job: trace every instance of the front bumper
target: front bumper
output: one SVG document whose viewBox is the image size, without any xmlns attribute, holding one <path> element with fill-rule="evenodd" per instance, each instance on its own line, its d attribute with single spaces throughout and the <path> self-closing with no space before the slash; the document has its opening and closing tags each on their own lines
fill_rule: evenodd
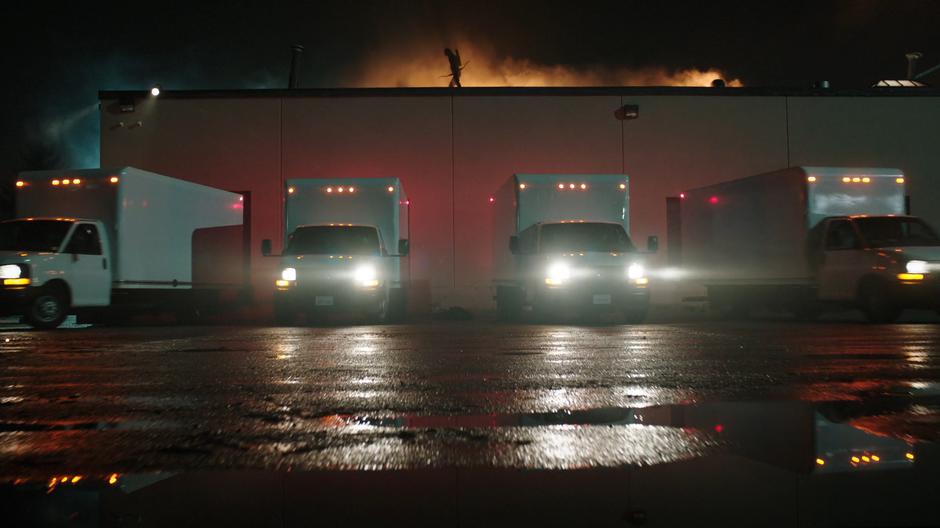
<svg viewBox="0 0 940 528">
<path fill-rule="evenodd" d="M 535 292 L 534 303 L 541 308 L 558 309 L 575 309 L 581 311 L 598 311 L 596 312 L 643 310 L 649 305 L 649 292 L 648 287 L 635 285 L 627 282 L 601 281 L 579 281 L 559 286 L 540 285 Z"/>
<path fill-rule="evenodd" d="M 291 312 L 315 312 L 379 311 L 386 300 L 386 289 L 383 283 L 373 288 L 358 288 L 351 285 L 306 284 L 302 285 L 294 285 L 285 289 L 278 289 L 275 293 L 275 302 L 279 310 Z"/>
<path fill-rule="evenodd" d="M 889 293 L 893 302 L 899 306 L 905 308 L 915 308 L 936 309 L 940 308 L 940 277 L 929 275 L 922 280 L 918 281 L 894 281 L 889 288 Z"/>
</svg>

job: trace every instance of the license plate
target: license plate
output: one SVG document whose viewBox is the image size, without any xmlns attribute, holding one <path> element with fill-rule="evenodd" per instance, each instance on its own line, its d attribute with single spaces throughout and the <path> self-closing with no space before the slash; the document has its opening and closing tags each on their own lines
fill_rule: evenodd
<svg viewBox="0 0 940 528">
<path fill-rule="evenodd" d="M 334 303 L 333 296 L 315 296 L 315 306 L 332 306 Z"/>
<path fill-rule="evenodd" d="M 611 304 L 611 294 L 593 294 L 593 304 L 598 305 L 607 305 Z"/>
</svg>

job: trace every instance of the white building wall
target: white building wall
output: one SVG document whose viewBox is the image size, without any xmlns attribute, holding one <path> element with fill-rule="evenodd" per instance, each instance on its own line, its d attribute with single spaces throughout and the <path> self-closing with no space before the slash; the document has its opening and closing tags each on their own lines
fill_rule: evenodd
<svg viewBox="0 0 940 528">
<path fill-rule="evenodd" d="M 796 165 L 898 166 L 908 172 L 914 212 L 940 225 L 940 158 L 934 145 L 940 134 L 940 97 L 890 97 L 706 95 L 625 90 L 622 94 L 568 91 L 473 92 L 471 88 L 454 97 L 449 90 L 418 93 L 403 91 L 379 95 L 367 91 L 332 94 L 167 94 L 156 99 L 140 96 L 133 113 L 119 113 L 116 97 L 102 99 L 101 166 L 132 166 L 229 190 L 252 192 L 253 273 L 260 300 L 269 298 L 276 262 L 257 253 L 261 238 L 272 238 L 280 249 L 283 181 L 290 178 L 395 176 L 401 178 L 412 203 L 412 268 L 417 307 L 460 305 L 476 311 L 493 308 L 490 296 L 491 230 L 488 198 L 514 173 L 626 173 L 631 177 L 632 233 L 641 246 L 649 234 L 659 234 L 665 248 L 665 198 L 690 188 Z M 613 114 L 623 104 L 639 104 L 639 119 L 620 121 Z"/>
</svg>

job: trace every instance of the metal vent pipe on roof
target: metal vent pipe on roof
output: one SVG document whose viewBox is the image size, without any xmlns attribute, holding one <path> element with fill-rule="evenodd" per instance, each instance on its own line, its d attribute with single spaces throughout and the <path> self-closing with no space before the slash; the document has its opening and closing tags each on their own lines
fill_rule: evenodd
<svg viewBox="0 0 940 528">
<path fill-rule="evenodd" d="M 291 89 L 299 88 L 300 83 L 299 76 L 300 71 L 302 54 L 304 50 L 303 46 L 299 44 L 295 44 L 291 46 L 292 54 L 290 71 L 288 88 Z"/>
<path fill-rule="evenodd" d="M 905 54 L 907 61 L 907 74 L 906 79 L 911 80 L 915 79 L 915 74 L 916 64 L 917 60 L 923 57 L 923 54 L 919 52 L 910 52 Z"/>
</svg>

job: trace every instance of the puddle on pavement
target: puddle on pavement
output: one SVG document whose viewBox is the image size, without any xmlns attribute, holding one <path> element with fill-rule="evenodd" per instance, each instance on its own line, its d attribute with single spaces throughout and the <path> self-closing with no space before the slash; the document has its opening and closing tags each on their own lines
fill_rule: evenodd
<svg viewBox="0 0 940 528">
<path fill-rule="evenodd" d="M 0 500 L 6 525 L 79 526 L 121 525 L 156 526 L 532 526 L 537 525 L 558 526 L 936 526 L 940 512 L 933 496 L 940 483 L 940 472 L 916 459 L 902 471 L 867 472 L 865 478 L 815 471 L 805 474 L 790 472 L 742 456 L 718 455 L 651 466 L 584 469 L 573 471 L 457 467 L 387 471 L 320 470 L 316 471 L 218 471 L 130 473 L 106 472 L 87 474 L 60 472 L 40 478 L 12 478 L 0 485 Z M 936 460 L 936 451 L 923 457 Z"/>
<path fill-rule="evenodd" d="M 556 524 L 747 525 L 757 518 L 760 525 L 795 525 L 808 522 L 826 525 L 936 525 L 940 519 L 932 494 L 940 487 L 938 445 L 899 431 L 898 421 L 869 416 L 843 403 L 775 402 L 726 402 L 477 415 L 329 415 L 307 420 L 283 435 L 241 439 L 250 449 L 213 458 L 207 446 L 164 451 L 164 458 L 150 458 L 147 463 L 161 471 L 144 471 L 113 461 L 132 457 L 109 445 L 97 464 L 69 467 L 68 452 L 57 452 L 57 471 L 43 470 L 44 464 L 1 464 L 0 503 L 8 505 L 3 517 L 14 525 L 110 525 L 133 521 L 145 525 L 213 524 L 301 526 L 317 524 L 371 525 L 375 524 L 444 525 Z M 30 453 L 24 434 L 107 434 L 115 425 L 89 422 L 25 431 L 21 424 L 2 424 L 0 430 L 15 431 L 24 447 L 17 453 Z M 904 416 L 935 416 L 937 408 L 915 404 Z M 223 446 L 238 443 L 238 432 L 221 430 L 215 442 Z"/>
<path fill-rule="evenodd" d="M 178 423 L 166 420 L 123 420 L 121 421 L 64 421 L 0 422 L 0 433 L 23 432 L 81 431 L 134 430 L 161 430 L 179 427 Z"/>
</svg>

